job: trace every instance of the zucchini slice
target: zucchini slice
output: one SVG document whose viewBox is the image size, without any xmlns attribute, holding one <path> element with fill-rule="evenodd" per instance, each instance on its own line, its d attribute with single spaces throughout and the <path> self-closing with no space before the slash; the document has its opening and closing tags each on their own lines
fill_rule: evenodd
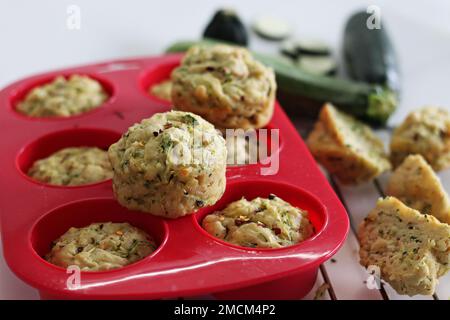
<svg viewBox="0 0 450 320">
<path fill-rule="evenodd" d="M 337 70 L 337 66 L 336 62 L 334 58 L 330 56 L 309 56 L 303 55 L 298 59 L 297 64 L 298 67 L 303 70 L 310 73 L 320 75 L 334 75 Z"/>
<path fill-rule="evenodd" d="M 294 59 L 296 59 L 301 56 L 330 56 L 332 51 L 330 47 L 325 43 L 321 41 L 317 40 L 310 39 L 300 40 L 292 39 L 288 39 L 283 42 L 281 46 L 281 53 Z"/>
<path fill-rule="evenodd" d="M 272 17 L 266 16 L 268 17 L 263 17 L 259 18 L 255 21 L 253 25 L 253 29 L 255 33 L 264 38 L 269 40 L 278 41 L 285 39 L 291 34 L 291 29 L 289 25 L 283 21 Z"/>
<path fill-rule="evenodd" d="M 319 40 L 309 39 L 305 39 L 303 40 L 296 40 L 295 45 L 297 50 L 300 54 L 309 55 L 313 55 L 324 56 L 331 55 L 331 49 L 326 43 Z"/>
<path fill-rule="evenodd" d="M 287 57 L 295 60 L 300 56 L 300 52 L 297 49 L 297 47 L 295 41 L 289 39 L 282 42 L 280 49 L 281 54 L 282 54 Z"/>
</svg>

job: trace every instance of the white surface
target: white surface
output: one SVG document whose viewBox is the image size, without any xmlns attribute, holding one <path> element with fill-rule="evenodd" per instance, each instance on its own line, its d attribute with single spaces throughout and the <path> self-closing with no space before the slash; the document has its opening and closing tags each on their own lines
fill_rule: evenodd
<svg viewBox="0 0 450 320">
<path fill-rule="evenodd" d="M 210 0 L 118 1 L 96 0 L 50 0 L 30 1 L 18 0 L 12 1 L 0 0 L 0 38 L 2 42 L 0 53 L 0 87 L 25 76 L 42 71 L 101 60 L 159 53 L 170 43 L 178 39 L 193 39 L 199 37 L 215 9 L 224 6 L 236 8 L 246 23 L 250 24 L 256 17 L 269 14 L 284 19 L 292 24 L 297 36 L 316 37 L 326 41 L 338 48 L 341 40 L 343 24 L 351 12 L 373 4 L 380 7 L 382 17 L 390 31 L 402 63 L 403 83 L 403 93 L 402 107 L 392 121 L 397 121 L 403 117 L 406 110 L 431 103 L 450 107 L 450 94 L 442 87 L 450 81 L 450 26 L 448 22 L 450 1 L 434 0 L 424 2 L 403 0 L 392 1 L 386 0 L 365 1 L 351 0 L 331 1 L 320 0 L 312 1 L 286 0 L 275 2 L 271 0 L 243 0 L 224 1 Z M 69 30 L 66 24 L 68 16 L 67 9 L 70 5 L 77 5 L 81 11 L 81 30 Z M 269 47 L 260 41 L 252 39 L 252 47 L 260 49 Z"/>
<path fill-rule="evenodd" d="M 0 53 L 0 88 L 20 78 L 31 74 L 62 67 L 110 59 L 155 54 L 161 52 L 168 44 L 179 39 L 194 39 L 199 37 L 205 25 L 215 9 L 224 5 L 235 8 L 248 25 L 257 16 L 269 14 L 285 19 L 293 25 L 298 36 L 315 37 L 327 41 L 338 49 L 344 21 L 352 11 L 374 4 L 380 7 L 383 20 L 390 30 L 402 64 L 403 94 L 401 107 L 393 119 L 393 123 L 400 121 L 408 111 L 425 104 L 433 104 L 450 107 L 450 93 L 447 87 L 450 82 L 450 26 L 449 22 L 450 1 L 421 1 L 358 1 L 354 0 L 336 1 L 317 0 L 313 1 L 285 0 L 276 2 L 272 0 L 251 0 L 217 1 L 213 0 L 115 1 L 66 0 L 12 1 L 0 0 L 0 38 L 2 42 Z M 0 255 L 0 299 L 37 298 L 36 292 L 14 277 Z M 81 11 L 81 30 L 69 30 L 66 25 L 68 15 L 66 11 L 69 5 L 78 5 Z M 273 47 L 253 37 L 252 48 L 274 51 Z M 359 219 L 365 205 L 371 205 L 356 198 L 354 205 L 357 209 Z M 450 296 L 448 276 L 444 284 L 439 289 L 441 294 Z M 357 291 L 344 291 L 339 286 L 336 293 L 343 292 L 348 299 L 357 297 Z M 347 245 L 338 256 L 352 255 Z M 446 174 L 445 185 L 450 188 L 450 174 Z M 331 278 L 336 284 L 343 279 Z M 332 266 L 330 270 L 331 277 L 336 267 Z M 349 246 L 354 247 L 354 241 L 350 239 Z"/>
</svg>

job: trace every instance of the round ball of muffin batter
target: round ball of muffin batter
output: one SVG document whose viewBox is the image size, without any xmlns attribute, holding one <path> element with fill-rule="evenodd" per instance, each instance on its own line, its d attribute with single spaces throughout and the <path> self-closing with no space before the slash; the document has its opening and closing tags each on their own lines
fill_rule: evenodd
<svg viewBox="0 0 450 320">
<path fill-rule="evenodd" d="M 181 65 L 172 72 L 172 101 L 180 110 L 189 111 L 199 115 L 212 123 L 218 128 L 262 128 L 270 121 L 273 113 L 276 89 L 275 77 L 273 71 L 254 59 L 247 49 L 225 45 L 215 45 L 213 46 L 195 46 L 190 48 L 183 59 Z"/>
<path fill-rule="evenodd" d="M 214 204 L 222 195 L 225 189 L 226 180 L 225 176 L 227 152 L 225 142 L 220 133 L 215 130 L 214 126 L 195 114 L 177 111 L 158 113 L 129 128 L 119 141 L 109 147 L 109 157 L 114 171 L 113 182 L 113 187 L 116 198 L 122 205 L 130 209 L 143 211 L 168 218 L 176 218 L 194 212 L 202 207 Z"/>
</svg>

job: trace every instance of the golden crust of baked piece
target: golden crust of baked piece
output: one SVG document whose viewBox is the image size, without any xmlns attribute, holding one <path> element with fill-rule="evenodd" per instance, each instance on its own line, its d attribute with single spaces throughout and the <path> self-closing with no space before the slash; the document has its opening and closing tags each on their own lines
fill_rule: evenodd
<svg viewBox="0 0 450 320">
<path fill-rule="evenodd" d="M 350 116 L 338 111 L 335 107 L 330 104 L 325 104 L 320 113 L 319 119 L 307 140 L 308 147 L 317 161 L 325 167 L 331 174 L 335 174 L 342 183 L 347 184 L 354 184 L 370 180 L 376 177 L 385 171 L 391 168 L 388 158 L 384 150 L 384 146 L 381 140 L 375 136 L 369 127 Z"/>
<path fill-rule="evenodd" d="M 446 192 L 441 183 L 439 178 L 430 166 L 421 155 L 409 155 L 403 162 L 394 172 L 390 178 L 386 190 L 386 194 L 398 198 L 408 206 L 417 210 L 423 214 L 431 214 L 441 221 L 450 224 L 450 201 Z"/>
<path fill-rule="evenodd" d="M 358 235 L 360 242 L 360 263 L 365 267 L 372 265 L 380 267 L 381 277 L 387 282 L 400 294 L 406 294 L 410 296 L 419 294 L 430 295 L 434 293 L 439 277 L 445 274 L 450 269 L 450 225 L 439 222 L 434 216 L 422 214 L 416 210 L 408 207 L 394 197 L 388 197 L 383 199 L 379 199 L 376 206 L 369 214 L 359 228 Z"/>
<path fill-rule="evenodd" d="M 450 167 L 450 113 L 445 110 L 435 107 L 428 106 L 410 113 L 401 125 L 393 133 L 390 145 L 392 163 L 395 167 L 401 164 L 404 159 L 411 154 L 421 154 L 432 167 L 437 171 Z"/>
</svg>

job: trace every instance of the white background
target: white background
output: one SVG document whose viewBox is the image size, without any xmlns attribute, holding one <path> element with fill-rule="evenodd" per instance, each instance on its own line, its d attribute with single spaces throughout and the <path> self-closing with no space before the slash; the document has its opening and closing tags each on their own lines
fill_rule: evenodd
<svg viewBox="0 0 450 320">
<path fill-rule="evenodd" d="M 408 111 L 426 104 L 436 104 L 450 109 L 450 1 L 441 0 L 427 1 L 365 1 L 347 0 L 343 1 L 255 0 L 226 1 L 206 0 L 115 1 L 97 0 L 73 1 L 52 0 L 28 1 L 18 0 L 10 1 L 0 0 L 0 87 L 26 76 L 47 70 L 110 59 L 158 54 L 174 40 L 198 38 L 215 10 L 222 5 L 235 8 L 246 23 L 250 23 L 257 16 L 269 14 L 290 21 L 298 37 L 311 37 L 326 40 L 338 51 L 342 36 L 342 31 L 345 20 L 352 11 L 374 4 L 380 7 L 383 21 L 389 29 L 401 61 L 403 92 L 401 107 L 393 118 L 392 123 L 400 121 Z M 5 264 L 0 251 L 0 299 L 37 298 L 36 292 L 14 277 Z M 69 30 L 66 25 L 68 5 L 78 5 L 81 10 L 81 30 Z M 253 48 L 270 51 L 274 48 L 253 37 L 251 44 Z"/>
</svg>

